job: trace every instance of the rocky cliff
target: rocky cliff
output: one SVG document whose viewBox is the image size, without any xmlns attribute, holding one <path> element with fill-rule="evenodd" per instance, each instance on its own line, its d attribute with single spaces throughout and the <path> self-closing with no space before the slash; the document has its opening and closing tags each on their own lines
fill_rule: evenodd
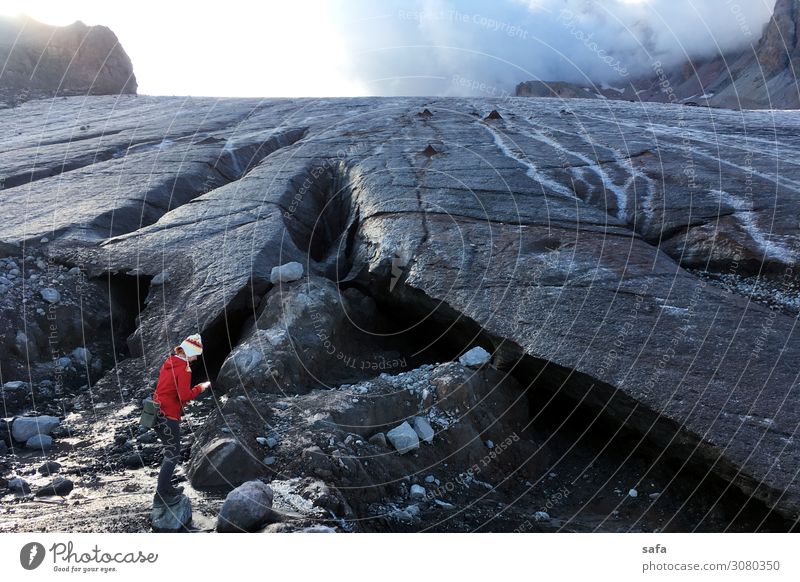
<svg viewBox="0 0 800 582">
<path fill-rule="evenodd" d="M 702 59 L 694 59 L 675 67 L 662 67 L 657 63 L 653 63 L 653 73 L 624 83 L 585 85 L 531 81 L 520 83 L 516 89 L 516 96 L 602 98 L 620 100 L 684 103 L 736 109 L 800 109 L 800 86 L 797 81 L 800 70 L 800 46 L 798 42 L 798 27 L 800 23 L 800 6 L 797 0 L 777 0 L 773 14 L 758 42 L 739 51 Z"/>
<path fill-rule="evenodd" d="M 136 94 L 137 85 L 131 62 L 112 30 L 102 26 L 87 26 L 79 21 L 64 27 L 46 25 L 25 17 L 0 18 L 0 61 L 3 65 L 0 75 L 0 103 L 12 104 L 34 98 L 70 95 Z"/>
<path fill-rule="evenodd" d="M 3 397 L 8 412 L 2 477 L 10 482 L 43 456 L 57 459 L 74 478 L 83 503 L 50 520 L 22 502 L 4 525 L 20 531 L 33 526 L 141 531 L 160 449 L 137 425 L 139 400 L 150 393 L 156 372 L 171 347 L 188 334 L 200 331 L 206 344 L 195 378 L 210 377 L 214 387 L 189 413 L 184 448 L 188 480 L 198 520 L 219 510 L 221 493 L 254 478 L 271 483 L 276 506 L 286 510 L 267 531 L 282 531 L 321 520 L 342 531 L 422 530 L 745 531 L 789 529 L 800 511 L 797 342 L 800 175 L 796 117 L 788 113 L 734 112 L 645 103 L 571 101 L 569 109 L 551 99 L 379 99 L 273 100 L 97 97 L 34 102 L 0 112 L 0 125 L 11 129 L 0 143 L 2 254 L 0 286 Z M 34 411 L 63 419 L 47 452 L 14 438 L 14 416 Z M 299 280 L 272 272 L 290 261 L 303 265 Z M 477 346 L 488 358 L 459 358 Z M 130 520 L 104 510 L 111 503 Z"/>
</svg>

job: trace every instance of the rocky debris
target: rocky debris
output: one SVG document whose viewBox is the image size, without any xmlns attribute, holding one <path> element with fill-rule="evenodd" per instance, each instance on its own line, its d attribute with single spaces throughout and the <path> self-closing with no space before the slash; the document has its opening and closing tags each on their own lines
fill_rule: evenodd
<svg viewBox="0 0 800 582">
<path fill-rule="evenodd" d="M 458 358 L 460 363 L 465 366 L 477 368 L 487 364 L 491 361 L 491 355 L 486 350 L 481 347 L 474 347 Z"/>
<path fill-rule="evenodd" d="M 287 283 L 296 281 L 302 278 L 304 270 L 302 264 L 298 262 L 290 262 L 280 266 L 273 267 L 270 276 L 270 280 L 273 285 L 277 285 L 281 283 Z"/>
<path fill-rule="evenodd" d="M 404 454 L 410 452 L 419 448 L 419 438 L 417 433 L 407 421 L 402 424 L 387 432 L 386 437 L 400 454 Z"/>
<path fill-rule="evenodd" d="M 25 443 L 25 447 L 31 449 L 39 449 L 45 451 L 50 449 L 53 445 L 53 440 L 51 436 L 42 434 L 38 434 L 29 438 Z"/>
<path fill-rule="evenodd" d="M 550 521 L 550 515 L 546 512 L 542 511 L 538 511 L 533 515 L 534 521 L 539 522 L 545 522 Z"/>
<path fill-rule="evenodd" d="M 70 276 L 68 267 L 49 258 L 44 250 L 35 248 L 26 249 L 27 256 L 23 256 L 21 248 L 8 257 L 0 257 L 0 271 L 12 284 L 0 290 L 0 335 L 6 348 L 0 352 L 0 367 L 5 378 L 26 378 L 25 389 L 3 389 L 8 413 L 18 413 L 35 404 L 37 412 L 48 411 L 55 398 L 69 395 L 83 386 L 92 384 L 114 360 L 111 320 L 119 332 L 126 333 L 125 301 L 121 301 L 119 287 L 106 281 L 88 280 L 81 276 Z M 84 358 L 74 358 L 80 350 L 86 350 Z M 114 290 L 109 299 L 109 286 Z"/>
<path fill-rule="evenodd" d="M 24 443 L 35 436 L 42 435 L 48 435 L 60 424 L 60 419 L 53 416 L 43 415 L 35 417 L 18 417 L 13 420 L 11 428 L 13 438 L 18 442 Z"/>
<path fill-rule="evenodd" d="M 485 120 L 498 120 L 503 119 L 501 115 L 500 115 L 498 111 L 493 109 L 484 119 Z"/>
<path fill-rule="evenodd" d="M 35 495 L 36 497 L 53 496 L 58 496 L 65 497 L 71 493 L 74 487 L 74 483 L 69 479 L 61 477 L 57 477 L 50 483 L 40 488 Z"/>
<path fill-rule="evenodd" d="M 40 23 L 26 16 L 0 18 L 0 59 L 6 64 L 3 76 L 3 85 L 0 89 L 0 98 L 13 105 L 34 98 L 43 98 L 64 95 L 102 95 L 128 93 L 135 93 L 137 86 L 130 60 L 112 31 L 102 26 L 88 26 L 78 21 L 68 26 L 53 26 Z"/>
<path fill-rule="evenodd" d="M 161 532 L 176 532 L 183 531 L 191 523 L 192 517 L 192 509 L 190 499 L 184 495 L 181 495 L 174 503 L 167 505 L 161 502 L 154 502 L 151 512 L 151 524 L 154 531 Z"/>
<path fill-rule="evenodd" d="M 216 528 L 218 532 L 252 532 L 263 526 L 271 519 L 272 513 L 273 493 L 270 486 L 260 481 L 255 480 L 246 482 L 229 493 L 225 500 L 220 511 Z"/>
<path fill-rule="evenodd" d="M 417 115 L 422 118 L 429 118 L 433 116 L 432 112 L 427 108 L 424 108 L 423 111 L 419 112 Z"/>
<path fill-rule="evenodd" d="M 412 426 L 421 441 L 431 444 L 435 435 L 435 432 L 426 418 L 419 416 L 412 418 Z"/>
<path fill-rule="evenodd" d="M 638 497 L 638 493 L 636 489 L 630 489 L 628 493 L 628 496 L 632 498 L 634 498 Z"/>
</svg>

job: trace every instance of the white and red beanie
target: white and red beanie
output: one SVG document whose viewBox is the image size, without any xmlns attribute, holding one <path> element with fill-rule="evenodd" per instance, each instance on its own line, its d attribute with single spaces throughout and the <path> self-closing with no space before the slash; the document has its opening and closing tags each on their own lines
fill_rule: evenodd
<svg viewBox="0 0 800 582">
<path fill-rule="evenodd" d="M 187 337 L 180 345 L 186 356 L 201 356 L 203 349 L 201 336 L 198 334 L 194 334 Z"/>
</svg>

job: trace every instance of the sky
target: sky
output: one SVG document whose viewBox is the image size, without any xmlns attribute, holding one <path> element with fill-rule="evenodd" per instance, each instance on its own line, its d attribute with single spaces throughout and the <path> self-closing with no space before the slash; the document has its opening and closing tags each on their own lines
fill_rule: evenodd
<svg viewBox="0 0 800 582">
<path fill-rule="evenodd" d="M 195 95 L 253 97 L 392 95 L 510 95 L 518 82 L 534 79 L 605 83 L 614 86 L 649 70 L 656 60 L 667 66 L 695 58 L 743 49 L 758 41 L 776 0 L 297 0 L 277 1 L 231 0 L 220 1 L 138 0 L 134 3 L 91 0 L 0 0 L 0 15 L 25 13 L 45 23 L 63 25 L 81 20 L 87 24 L 103 24 L 113 29 L 133 63 L 140 93 L 156 95 Z"/>
</svg>

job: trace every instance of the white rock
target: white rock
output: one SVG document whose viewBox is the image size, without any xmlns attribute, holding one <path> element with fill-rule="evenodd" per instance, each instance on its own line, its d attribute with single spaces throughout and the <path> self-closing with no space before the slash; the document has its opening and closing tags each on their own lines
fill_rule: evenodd
<svg viewBox="0 0 800 582">
<path fill-rule="evenodd" d="M 27 383 L 20 381 L 11 381 L 7 382 L 2 386 L 4 390 L 18 390 L 27 388 Z"/>
<path fill-rule="evenodd" d="M 87 365 L 91 360 L 91 352 L 87 349 L 83 347 L 78 347 L 73 350 L 70 356 L 75 362 L 81 366 Z"/>
<path fill-rule="evenodd" d="M 153 277 L 151 281 L 151 285 L 159 286 L 169 281 L 169 272 L 163 271 Z"/>
<path fill-rule="evenodd" d="M 459 358 L 459 361 L 462 365 L 470 367 L 477 368 L 489 363 L 491 356 L 486 350 L 481 347 L 474 347 Z"/>
<path fill-rule="evenodd" d="M 549 521 L 550 517 L 548 513 L 546 512 L 541 511 L 537 511 L 534 515 L 534 521 L 538 522 Z"/>
<path fill-rule="evenodd" d="M 268 444 L 267 438 L 258 436 L 256 439 L 256 440 L 260 445 L 265 446 Z"/>
<path fill-rule="evenodd" d="M 267 437 L 266 440 L 265 444 L 270 448 L 275 448 L 278 444 L 278 440 L 273 437 Z"/>
<path fill-rule="evenodd" d="M 60 420 L 56 417 L 43 415 L 38 417 L 18 417 L 13 420 L 12 427 L 12 437 L 19 442 L 25 442 L 32 437 L 39 434 L 47 435 L 60 424 Z"/>
<path fill-rule="evenodd" d="M 271 271 L 270 279 L 273 284 L 292 282 L 300 279 L 303 275 L 304 270 L 302 264 L 298 262 L 289 262 L 289 263 L 279 266 L 274 267 Z"/>
<path fill-rule="evenodd" d="M 427 477 L 426 475 L 425 482 L 428 483 L 434 483 L 436 480 L 434 476 L 432 475 L 428 475 Z"/>
<path fill-rule="evenodd" d="M 411 499 L 420 500 L 424 500 L 426 496 L 426 492 L 425 488 L 417 484 L 413 484 L 410 489 L 410 495 Z"/>
<path fill-rule="evenodd" d="M 400 425 L 389 431 L 386 435 L 387 440 L 397 449 L 401 455 L 419 448 L 419 438 L 416 432 L 406 420 Z"/>
<path fill-rule="evenodd" d="M 60 302 L 61 296 L 58 290 L 51 288 L 44 288 L 40 290 L 41 297 L 48 303 L 54 304 Z"/>
<path fill-rule="evenodd" d="M 630 489 L 628 493 L 628 495 L 633 498 L 634 498 L 638 497 L 638 493 L 637 490 L 633 489 Z"/>
<path fill-rule="evenodd" d="M 427 419 L 419 416 L 413 419 L 413 427 L 420 440 L 421 440 L 431 445 L 435 433 Z"/>
<path fill-rule="evenodd" d="M 486 446 L 490 449 L 492 449 L 494 448 L 494 444 L 492 440 L 487 440 L 486 442 Z"/>
</svg>

